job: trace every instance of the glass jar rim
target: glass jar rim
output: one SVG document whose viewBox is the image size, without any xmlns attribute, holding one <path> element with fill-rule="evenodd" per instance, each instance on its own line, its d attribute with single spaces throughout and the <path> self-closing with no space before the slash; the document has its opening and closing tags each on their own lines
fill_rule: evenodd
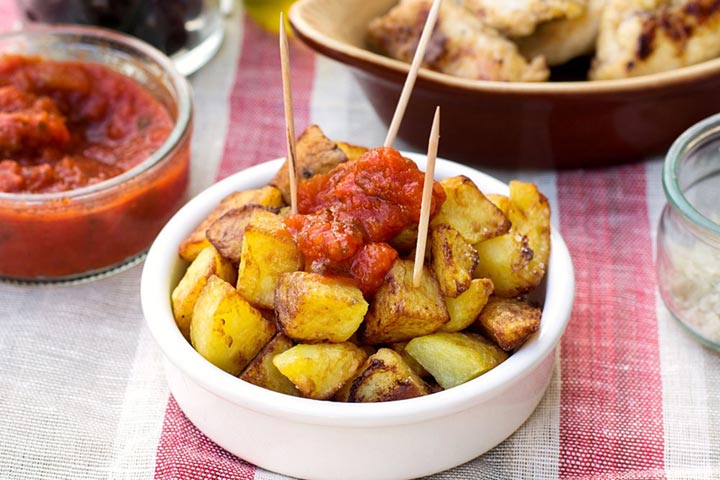
<svg viewBox="0 0 720 480">
<path fill-rule="evenodd" d="M 687 153 L 697 146 L 711 139 L 720 139 L 720 114 L 716 114 L 695 124 L 680 135 L 673 143 L 666 156 L 663 171 L 663 186 L 667 200 L 673 206 L 692 223 L 707 231 L 720 235 L 720 225 L 703 214 L 689 201 L 680 187 L 678 175 L 682 160 Z M 717 159 L 720 163 L 720 153 Z"/>
<path fill-rule="evenodd" d="M 79 198 L 106 191 L 138 176 L 158 164 L 172 152 L 182 140 L 191 124 L 193 106 L 191 96 L 191 88 L 186 78 L 178 72 L 171 59 L 150 44 L 131 36 L 100 27 L 90 26 L 66 25 L 37 25 L 20 31 L 0 33 L 0 41 L 17 37 L 17 39 L 57 35 L 69 35 L 110 41 L 131 49 L 146 56 L 168 73 L 177 98 L 177 115 L 173 129 L 163 144 L 146 159 L 134 167 L 114 177 L 88 186 L 61 192 L 45 193 L 12 193 L 0 192 L 0 201 L 32 203 L 42 203 Z"/>
</svg>

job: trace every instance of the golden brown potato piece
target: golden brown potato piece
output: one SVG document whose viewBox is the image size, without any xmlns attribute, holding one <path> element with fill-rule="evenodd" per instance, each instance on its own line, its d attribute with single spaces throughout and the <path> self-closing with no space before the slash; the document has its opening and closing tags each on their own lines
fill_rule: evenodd
<svg viewBox="0 0 720 480">
<path fill-rule="evenodd" d="M 324 342 L 337 343 L 347 341 L 359 327 L 368 309 L 368 304 L 358 288 L 340 280 L 327 277 L 314 273 L 298 271 L 281 275 L 275 291 L 275 302 L 278 321 L 284 332 L 296 341 L 307 342 Z"/>
<path fill-rule="evenodd" d="M 447 297 L 455 298 L 469 288 L 472 280 L 472 276 L 478 264 L 478 255 L 474 247 L 467 242 L 452 226 L 441 224 L 434 227 L 430 233 L 430 242 L 432 257 L 432 267 L 438 281 L 442 294 Z"/>
<path fill-rule="evenodd" d="M 529 303 L 523 299 L 507 299 L 495 297 L 491 297 L 475 323 L 473 328 L 484 333 L 498 344 L 504 351 L 513 351 L 523 344 L 531 334 L 538 330 L 542 313 L 541 309 Z"/>
<path fill-rule="evenodd" d="M 364 153 L 368 151 L 368 148 L 344 142 L 337 142 L 337 146 L 344 152 L 347 157 L 347 161 L 354 161 L 360 158 Z"/>
<path fill-rule="evenodd" d="M 334 399 L 349 402 L 378 402 L 398 400 L 413 398 L 429 394 L 430 390 L 427 384 L 411 369 L 397 352 L 387 348 L 381 348 L 373 355 L 368 358 L 361 369 L 361 373 L 351 381 L 347 382 L 346 386 L 341 391 L 343 395 L 337 395 Z"/>
<path fill-rule="evenodd" d="M 448 197 L 430 223 L 432 227 L 442 224 L 448 224 L 457 230 L 468 243 L 473 244 L 506 233 L 510 227 L 510 221 L 478 188 L 470 179 L 464 176 L 457 176 L 444 179 L 440 181 Z"/>
<path fill-rule="evenodd" d="M 206 232 L 206 237 L 222 256 L 226 258 L 235 265 L 239 265 L 241 259 L 242 243 L 245 229 L 250 222 L 253 210 L 258 209 L 263 209 L 272 213 L 278 213 L 280 209 L 252 204 L 237 209 L 233 209 L 227 212 L 209 226 Z"/>
<path fill-rule="evenodd" d="M 358 336 L 359 340 L 365 344 L 389 343 L 406 341 L 414 337 L 434 332 L 449 321 L 449 316 L 437 282 L 427 267 L 423 268 L 420 287 L 415 288 L 413 284 L 413 261 L 398 259 L 386 276 L 385 282 L 375 295 Z"/>
<path fill-rule="evenodd" d="M 528 292 L 540 283 L 546 271 L 550 253 L 550 208 L 547 200 L 538 190 L 534 184 L 517 181 L 511 181 L 510 187 L 509 205 L 504 201 L 512 227 L 507 234 L 474 244 L 479 256 L 479 263 L 474 277 L 490 278 L 494 285 L 496 295 L 509 298 L 518 296 Z"/>
<path fill-rule="evenodd" d="M 305 397 L 322 400 L 330 398 L 338 392 L 348 380 L 354 377 L 367 357 L 365 351 L 352 343 L 339 343 L 299 344 L 274 357 L 273 362 L 280 372 L 290 380 Z"/>
<path fill-rule="evenodd" d="M 196 302 L 190 327 L 191 342 L 196 351 L 213 364 L 233 375 L 238 375 L 270 340 L 276 332 L 275 324 L 266 319 L 239 294 L 232 285 L 213 275 L 208 280 Z"/>
<path fill-rule="evenodd" d="M 414 250 L 417 246 L 418 234 L 418 225 L 413 225 L 405 228 L 391 240 L 387 242 L 401 254 L 406 254 Z"/>
<path fill-rule="evenodd" d="M 489 193 L 486 197 L 494 204 L 507 216 L 511 206 L 510 200 L 507 195 L 498 194 L 494 193 Z"/>
<path fill-rule="evenodd" d="M 467 290 L 455 298 L 446 297 L 445 300 L 450 318 L 449 322 L 441 327 L 439 331 L 444 332 L 457 332 L 463 330 L 475 322 L 476 319 L 487 303 L 489 298 L 493 291 L 493 283 L 488 279 L 473 279 L 468 290 Z"/>
<path fill-rule="evenodd" d="M 422 378 L 430 377 L 430 373 L 409 354 L 406 349 L 407 342 L 398 342 L 390 344 L 390 348 L 391 348 L 401 356 L 405 362 L 415 373 L 417 375 Z"/>
<path fill-rule="evenodd" d="M 185 274 L 171 294 L 173 314 L 178 327 L 186 339 L 190 340 L 190 325 L 195 304 L 209 277 L 215 275 L 230 283 L 235 283 L 237 274 L 232 264 L 220 255 L 214 247 L 210 245 L 201 251 L 185 272 Z"/>
<path fill-rule="evenodd" d="M 300 397 L 300 393 L 294 385 L 283 375 L 279 371 L 272 362 L 275 356 L 291 348 L 294 344 L 289 338 L 280 332 L 266 345 L 247 367 L 240 377 L 241 379 L 258 386 L 281 393 Z"/>
<path fill-rule="evenodd" d="M 179 254 L 184 260 L 191 261 L 198 255 L 201 250 L 211 244 L 206 236 L 207 229 L 218 219 L 224 214 L 230 210 L 243 207 L 244 205 L 253 204 L 261 205 L 271 207 L 281 207 L 283 202 L 280 190 L 271 186 L 266 186 L 262 188 L 232 193 L 221 201 L 212 211 L 179 247 Z"/>
<path fill-rule="evenodd" d="M 296 144 L 296 168 L 299 181 L 306 180 L 317 174 L 323 174 L 328 172 L 338 165 L 347 161 L 348 158 L 342 149 L 333 141 L 326 137 L 317 125 L 310 125 L 298 138 Z M 286 203 L 290 204 L 290 190 L 287 159 L 269 184 L 276 187 L 282 192 L 282 196 Z"/>
<path fill-rule="evenodd" d="M 507 358 L 508 354 L 479 335 L 470 333 L 436 333 L 429 335 L 415 338 L 408 343 L 407 350 L 416 360 L 428 370 L 443 389 L 448 389 L 466 382 L 475 378 L 495 367 Z"/>
<path fill-rule="evenodd" d="M 241 259 L 238 272 L 237 290 L 255 307 L 271 309 L 275 307 L 274 294 L 278 280 L 283 273 L 296 271 L 303 267 L 302 255 L 283 220 L 279 215 L 260 209 L 256 209 L 251 212 L 251 217 L 243 236 Z"/>
</svg>

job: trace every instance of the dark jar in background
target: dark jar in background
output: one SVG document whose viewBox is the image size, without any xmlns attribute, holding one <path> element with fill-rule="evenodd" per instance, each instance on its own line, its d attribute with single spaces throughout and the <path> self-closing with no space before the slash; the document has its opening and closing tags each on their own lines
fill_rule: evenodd
<svg viewBox="0 0 720 480">
<path fill-rule="evenodd" d="M 222 17 L 219 6 L 219 0 L 16 0 L 24 22 L 28 23 L 75 24 L 93 25 L 108 28 L 135 36 L 147 42 L 173 58 L 177 68 L 182 74 L 187 75 L 197 70 L 215 54 L 221 44 L 224 30 Z"/>
</svg>

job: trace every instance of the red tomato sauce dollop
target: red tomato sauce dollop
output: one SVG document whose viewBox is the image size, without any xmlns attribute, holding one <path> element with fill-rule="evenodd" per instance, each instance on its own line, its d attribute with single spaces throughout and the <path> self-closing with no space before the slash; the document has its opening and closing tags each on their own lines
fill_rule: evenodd
<svg viewBox="0 0 720 480">
<path fill-rule="evenodd" d="M 424 173 L 411 161 L 392 148 L 381 147 L 368 151 L 356 161 L 342 164 L 326 174 L 316 176 L 298 185 L 298 214 L 288 216 L 286 224 L 295 237 L 306 263 L 306 269 L 326 275 L 350 277 L 366 296 L 372 296 L 382 284 L 385 276 L 398 256 L 397 251 L 387 243 L 406 228 L 419 223 L 424 177 Z M 430 214 L 434 215 L 446 198 L 444 190 L 436 181 L 433 186 Z"/>
<path fill-rule="evenodd" d="M 72 190 L 111 178 L 137 165 L 163 144 L 173 128 L 173 122 L 167 110 L 148 92 L 132 79 L 99 64 L 73 61 L 54 61 L 31 57 L 7 55 L 0 58 L 0 192 L 15 193 L 46 193 Z"/>
</svg>

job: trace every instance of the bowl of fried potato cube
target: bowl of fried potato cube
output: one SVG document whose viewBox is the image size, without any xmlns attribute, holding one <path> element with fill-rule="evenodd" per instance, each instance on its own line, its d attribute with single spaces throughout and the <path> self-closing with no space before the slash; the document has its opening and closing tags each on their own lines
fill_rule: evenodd
<svg viewBox="0 0 720 480">
<path fill-rule="evenodd" d="M 559 233 L 550 227 L 550 206 L 534 184 L 513 181 L 510 186 L 469 167 L 438 158 L 434 175 L 446 197 L 430 221 L 424 265 L 416 285 L 413 276 L 417 228 L 406 228 L 389 242 L 398 253 L 378 288 L 369 296 L 348 279 L 315 271 L 306 263 L 288 226 L 288 177 L 283 158 L 248 168 L 213 185 L 184 206 L 159 234 L 148 255 L 142 275 L 141 296 L 145 319 L 164 356 L 169 389 L 185 414 L 206 435 L 229 452 L 268 470 L 304 479 L 400 479 L 432 474 L 465 463 L 499 444 L 521 426 L 538 405 L 550 381 L 555 361 L 554 353 L 571 314 L 574 294 L 574 275 L 570 255 Z M 362 162 L 367 149 L 327 139 L 317 127 L 310 127 L 298 140 L 298 170 L 304 180 L 329 171 L 342 162 Z M 399 152 L 414 169 L 424 169 L 425 156 Z"/>
</svg>

